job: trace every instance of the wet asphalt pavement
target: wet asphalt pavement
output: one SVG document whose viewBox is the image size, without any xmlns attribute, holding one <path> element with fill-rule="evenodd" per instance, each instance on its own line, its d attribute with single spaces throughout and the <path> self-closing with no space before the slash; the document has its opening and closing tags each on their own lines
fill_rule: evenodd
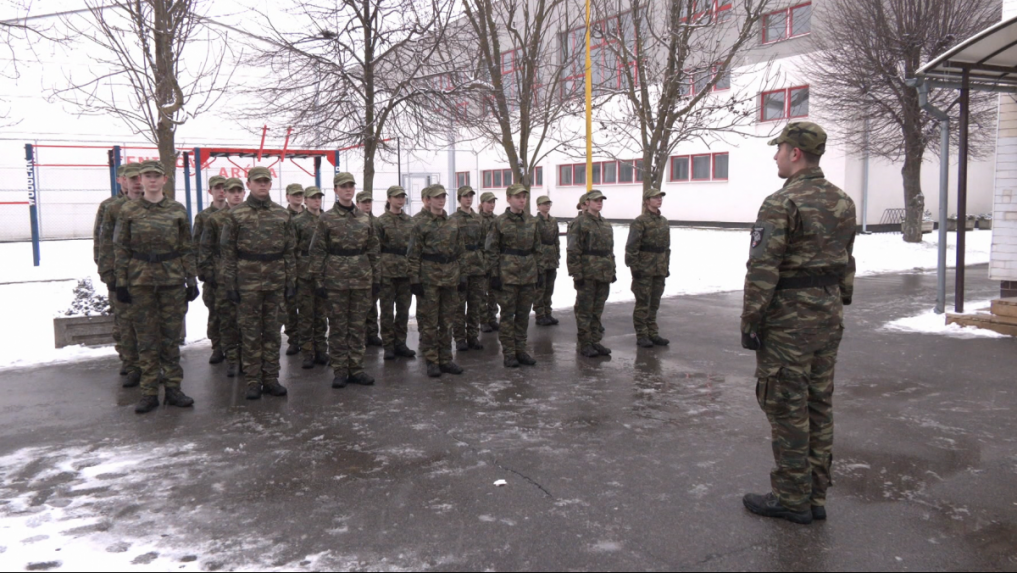
<svg viewBox="0 0 1017 573">
<path fill-rule="evenodd" d="M 484 350 L 464 353 L 458 359 L 466 374 L 428 379 L 421 360 L 384 363 L 380 349 L 368 348 L 367 368 L 379 381 L 374 387 L 330 388 L 331 372 L 301 370 L 299 357 L 281 357 L 288 397 L 245 402 L 241 382 L 225 378 L 225 365 L 209 366 L 207 344 L 184 350 L 185 391 L 198 401 L 194 409 L 161 408 L 142 417 L 133 413 L 138 390 L 123 390 L 112 359 L 0 372 L 0 569 L 77 569 L 90 550 L 93 568 L 107 556 L 132 566 L 195 570 L 247 568 L 509 570 L 1017 570 L 1017 340 L 965 339 L 881 331 L 882 323 L 929 309 L 935 294 L 935 274 L 899 274 L 859 279 L 837 370 L 834 486 L 829 493 L 829 521 L 803 526 L 751 516 L 740 504 L 743 493 L 766 491 L 771 463 L 768 426 L 754 399 L 753 356 L 738 344 L 741 292 L 664 299 L 660 333 L 673 341 L 669 348 L 637 349 L 631 325 L 631 302 L 607 306 L 605 344 L 615 350 L 611 359 L 584 359 L 576 354 L 574 319 L 559 311 L 560 327 L 530 327 L 530 345 L 537 367 L 504 370 L 495 333 L 483 335 Z M 969 270 L 969 300 L 999 296 L 983 265 Z"/>
</svg>

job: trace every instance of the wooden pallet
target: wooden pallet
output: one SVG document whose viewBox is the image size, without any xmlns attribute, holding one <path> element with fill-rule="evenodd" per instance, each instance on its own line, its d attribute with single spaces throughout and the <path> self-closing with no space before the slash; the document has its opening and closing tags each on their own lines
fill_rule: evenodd
<svg viewBox="0 0 1017 573">
<path fill-rule="evenodd" d="M 971 326 L 996 332 L 1006 335 L 1017 337 L 1017 298 L 993 300 L 991 307 L 973 314 L 959 314 L 947 313 L 947 324 L 957 324 L 964 327 Z"/>
</svg>

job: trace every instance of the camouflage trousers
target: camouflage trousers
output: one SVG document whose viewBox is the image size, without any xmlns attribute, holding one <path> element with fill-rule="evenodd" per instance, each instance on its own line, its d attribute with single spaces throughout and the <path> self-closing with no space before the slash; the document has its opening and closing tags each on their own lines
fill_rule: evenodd
<svg viewBox="0 0 1017 573">
<path fill-rule="evenodd" d="M 142 394 L 148 396 L 158 395 L 160 377 L 167 388 L 179 388 L 183 377 L 183 371 L 180 364 L 180 337 L 187 308 L 186 291 L 182 285 L 156 287 L 150 286 L 131 286 L 130 291 L 132 301 L 129 316 L 137 334 Z"/>
<path fill-rule="evenodd" d="M 497 292 L 489 288 L 490 276 L 486 276 L 483 284 L 483 288 L 485 293 L 481 306 L 481 324 L 489 324 L 497 320 L 498 314 Z"/>
<path fill-rule="evenodd" d="M 771 490 L 784 506 L 794 511 L 808 511 L 811 505 L 825 506 L 827 488 L 831 486 L 833 431 L 832 397 L 834 388 L 834 370 L 843 328 L 835 327 L 824 329 L 792 330 L 765 329 L 760 333 L 763 346 L 757 353 L 757 399 L 771 426 L 775 467 L 771 472 Z"/>
<path fill-rule="evenodd" d="M 645 276 L 639 279 L 633 279 L 631 289 L 635 297 L 633 316 L 633 322 L 637 338 L 649 338 L 660 335 L 656 319 L 665 285 L 665 276 L 659 276 Z"/>
<path fill-rule="evenodd" d="M 328 328 L 328 305 L 327 301 L 316 296 L 314 284 L 312 280 L 299 279 L 297 286 L 297 297 L 299 332 L 298 336 L 302 345 L 302 353 L 305 358 L 314 358 L 316 353 L 327 351 L 326 337 Z"/>
<path fill-rule="evenodd" d="M 221 331 L 220 318 L 217 311 L 216 298 L 216 291 L 220 289 L 210 287 L 207 281 L 202 286 L 202 300 L 208 311 L 208 317 L 206 331 L 206 336 L 210 340 L 213 351 L 217 350 L 221 350 Z"/>
<path fill-rule="evenodd" d="M 487 277 L 482 275 L 467 276 L 467 287 L 465 292 L 458 293 L 458 308 L 453 326 L 453 337 L 458 342 L 480 338 L 481 307 L 485 304 L 484 300 Z"/>
<path fill-rule="evenodd" d="M 283 309 L 285 313 L 284 320 L 284 332 L 287 338 L 287 343 L 301 345 L 301 341 L 299 333 L 298 303 L 297 299 L 283 301 Z"/>
<path fill-rule="evenodd" d="M 380 317 L 381 337 L 385 348 L 391 347 L 398 343 L 405 344 L 407 335 L 408 326 L 409 310 L 412 300 L 412 295 L 408 278 L 382 278 L 380 297 L 381 305 Z"/>
<path fill-rule="evenodd" d="M 115 290 L 111 285 L 116 282 L 105 285 L 107 286 L 108 300 L 110 304 L 110 308 L 114 315 L 114 323 L 112 331 L 112 337 L 114 341 L 115 349 L 122 361 L 124 361 L 124 357 L 121 345 L 121 318 L 117 315 L 116 306 L 116 295 Z"/>
<path fill-rule="evenodd" d="M 363 372 L 363 363 L 365 352 L 365 320 L 372 298 L 371 288 L 361 289 L 327 290 L 327 297 L 329 325 L 328 347 L 332 367 L 336 376 L 350 376 Z"/>
<path fill-rule="evenodd" d="M 370 305 L 364 322 L 365 326 L 365 338 L 373 335 L 378 337 L 379 333 L 379 321 L 378 304 L 380 296 L 379 292 L 379 298 L 372 298 L 370 301 Z"/>
<path fill-rule="evenodd" d="M 574 309 L 578 332 L 578 343 L 580 348 L 590 344 L 599 343 L 603 337 L 601 319 L 610 288 L 610 283 L 587 279 L 577 291 Z"/>
<path fill-rule="evenodd" d="M 269 291 L 240 291 L 240 302 L 237 307 L 239 330 L 241 338 L 241 357 L 245 380 L 248 386 L 252 386 L 277 382 L 280 370 L 280 350 L 281 344 L 280 321 L 280 312 L 284 311 L 284 291 L 281 289 Z"/>
<path fill-rule="evenodd" d="M 418 299 L 417 310 L 417 318 L 420 335 L 420 352 L 428 363 L 447 364 L 452 362 L 452 325 L 458 305 L 458 293 L 455 287 L 441 287 L 424 285 L 424 296 L 422 301 Z"/>
<path fill-rule="evenodd" d="M 216 306 L 216 312 L 219 318 L 219 327 L 220 347 L 229 363 L 238 363 L 240 355 L 240 335 L 237 310 L 237 304 L 227 299 L 227 290 L 223 288 L 214 289 Z"/>
<path fill-rule="evenodd" d="M 130 317 L 131 305 L 119 302 L 116 298 L 115 291 L 112 291 L 109 299 L 114 317 L 113 335 L 115 342 L 115 347 L 124 367 L 129 372 L 140 371 L 138 348 L 138 341 L 136 328 Z"/>
<path fill-rule="evenodd" d="M 544 279 L 544 283 L 542 287 L 537 288 L 534 300 L 533 308 L 538 318 L 545 317 L 550 317 L 552 313 L 552 300 L 557 273 L 557 269 L 544 269 L 540 271 L 543 275 Z"/>
<path fill-rule="evenodd" d="M 529 317 L 536 291 L 535 285 L 506 285 L 497 293 L 501 310 L 499 336 L 499 341 L 502 347 L 503 356 L 514 357 L 517 353 L 526 352 Z"/>
</svg>

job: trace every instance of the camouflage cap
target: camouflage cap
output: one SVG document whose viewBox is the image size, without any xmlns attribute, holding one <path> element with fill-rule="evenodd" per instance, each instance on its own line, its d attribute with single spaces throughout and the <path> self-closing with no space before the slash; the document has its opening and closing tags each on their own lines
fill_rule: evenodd
<svg viewBox="0 0 1017 573">
<path fill-rule="evenodd" d="M 405 190 L 402 186 L 397 185 L 393 185 L 388 188 L 387 193 L 387 197 L 391 198 L 401 196 L 406 196 L 407 194 Z"/>
<path fill-rule="evenodd" d="M 576 208 L 577 210 L 581 210 L 587 198 L 587 194 L 585 193 L 579 197 L 578 202 Z"/>
<path fill-rule="evenodd" d="M 421 189 L 421 198 L 425 198 L 429 197 L 428 192 L 432 185 L 428 185 Z"/>
<path fill-rule="evenodd" d="M 651 188 L 643 192 L 643 199 L 646 200 L 658 196 L 663 197 L 667 194 L 659 189 Z"/>
<path fill-rule="evenodd" d="M 306 198 L 311 198 L 323 196 L 324 192 L 320 188 L 316 186 L 309 186 L 304 189 L 304 193 Z"/>
<path fill-rule="evenodd" d="M 298 183 L 292 183 L 286 186 L 286 194 L 287 196 L 300 194 L 304 194 L 305 192 L 304 188 Z"/>
<path fill-rule="evenodd" d="M 480 196 L 480 200 L 483 204 L 489 201 L 496 201 L 497 199 L 495 194 L 491 192 L 485 192 Z"/>
<path fill-rule="evenodd" d="M 539 205 L 546 203 L 552 203 L 551 199 L 547 196 L 543 195 L 537 198 L 536 204 Z"/>
<path fill-rule="evenodd" d="M 141 163 L 132 162 L 122 166 L 123 170 L 123 176 L 129 178 L 140 176 L 141 172 Z"/>
<path fill-rule="evenodd" d="M 228 178 L 225 183 L 225 189 L 230 190 L 238 187 L 244 190 L 244 184 L 242 180 L 234 177 L 235 178 Z"/>
<path fill-rule="evenodd" d="M 116 173 L 116 177 L 123 177 L 128 164 L 121 164 L 117 169 Z"/>
<path fill-rule="evenodd" d="M 422 195 L 426 198 L 434 198 L 442 196 L 447 194 L 447 192 L 443 185 L 439 184 L 435 184 L 425 188 Z"/>
<path fill-rule="evenodd" d="M 333 179 L 333 184 L 336 188 L 345 183 L 356 183 L 355 178 L 352 173 L 348 172 L 340 172 L 335 175 Z"/>
<path fill-rule="evenodd" d="M 258 166 L 253 168 L 248 172 L 247 177 L 248 181 L 254 181 L 260 179 L 272 179 L 271 171 L 267 168 L 262 166 Z"/>
<path fill-rule="evenodd" d="M 371 192 L 367 191 L 362 191 L 356 195 L 356 203 L 370 202 L 374 203 L 373 202 L 373 196 Z"/>
<path fill-rule="evenodd" d="M 155 172 L 161 175 L 165 175 L 165 171 L 161 161 L 155 160 L 148 160 L 141 163 L 140 173 L 142 174 L 150 172 Z"/>
<path fill-rule="evenodd" d="M 826 132 L 817 124 L 810 122 L 792 122 L 787 125 L 779 136 L 768 142 L 770 146 L 782 143 L 787 143 L 805 152 L 820 156 L 824 154 L 827 137 Z"/>
<path fill-rule="evenodd" d="M 601 191 L 597 189 L 593 189 L 584 196 L 583 201 L 590 201 L 600 199 L 607 199 Z"/>
<path fill-rule="evenodd" d="M 506 194 L 510 197 L 519 194 L 523 193 L 527 193 L 527 190 L 525 186 L 521 184 L 514 184 L 509 186 L 506 190 Z"/>
<path fill-rule="evenodd" d="M 468 194 L 475 194 L 474 190 L 471 186 L 467 185 L 462 185 L 464 186 L 459 187 L 457 191 L 457 196 L 460 198 Z"/>
<path fill-rule="evenodd" d="M 225 184 L 226 178 L 220 175 L 216 175 L 208 178 L 208 186 L 209 190 L 219 184 Z"/>
</svg>

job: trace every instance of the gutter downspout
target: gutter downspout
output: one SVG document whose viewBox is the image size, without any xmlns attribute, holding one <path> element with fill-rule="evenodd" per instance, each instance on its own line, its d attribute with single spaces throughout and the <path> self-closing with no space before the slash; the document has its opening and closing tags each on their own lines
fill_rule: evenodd
<svg viewBox="0 0 1017 573">
<path fill-rule="evenodd" d="M 947 228 L 947 215 L 949 208 L 948 186 L 949 182 L 949 169 L 950 121 L 948 114 L 934 106 L 928 99 L 929 86 L 923 82 L 918 85 L 920 107 L 940 122 L 941 140 L 940 161 L 939 234 L 937 280 L 937 300 L 935 310 L 937 314 L 945 314 L 946 296 L 946 274 L 948 237 Z M 958 222 L 959 227 L 964 222 Z"/>
</svg>

